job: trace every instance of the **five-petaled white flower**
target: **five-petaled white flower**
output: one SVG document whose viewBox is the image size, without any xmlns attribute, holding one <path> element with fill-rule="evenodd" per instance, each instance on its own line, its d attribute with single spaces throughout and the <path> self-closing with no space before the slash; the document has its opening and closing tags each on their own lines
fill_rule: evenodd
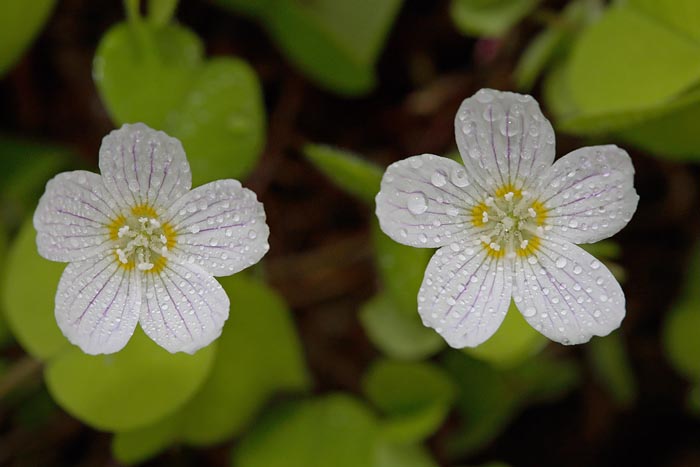
<svg viewBox="0 0 700 467">
<path fill-rule="evenodd" d="M 112 132 L 103 139 L 99 155 L 100 175 L 85 170 L 59 174 L 49 182 L 34 215 L 38 252 L 48 260 L 70 262 L 61 278 L 56 295 L 55 317 L 60 328 L 68 339 L 89 354 L 112 353 L 124 348 L 139 322 L 147 335 L 168 351 L 193 353 L 218 338 L 229 312 L 229 298 L 213 276 L 231 275 L 259 261 L 267 251 L 269 231 L 263 207 L 254 193 L 232 179 L 215 181 L 191 190 L 191 174 L 184 150 L 178 140 L 141 124 L 133 124 Z"/>
<path fill-rule="evenodd" d="M 463 102 L 455 118 L 456 138 L 464 165 L 436 155 L 415 156 L 392 164 L 383 176 L 376 212 L 384 232 L 398 242 L 417 247 L 440 247 L 429 262 L 418 297 L 418 310 L 425 325 L 435 328 L 452 347 L 477 346 L 489 338 L 501 325 L 512 299 L 524 317 L 534 328 L 552 340 L 566 344 L 586 343 L 593 335 L 606 335 L 619 326 L 625 314 L 625 298 L 620 286 L 606 267 L 574 243 L 592 243 L 613 235 L 626 225 L 637 208 L 638 196 L 633 186 L 634 169 L 627 152 L 613 145 L 581 148 L 555 161 L 554 131 L 531 96 L 483 89 Z"/>
</svg>

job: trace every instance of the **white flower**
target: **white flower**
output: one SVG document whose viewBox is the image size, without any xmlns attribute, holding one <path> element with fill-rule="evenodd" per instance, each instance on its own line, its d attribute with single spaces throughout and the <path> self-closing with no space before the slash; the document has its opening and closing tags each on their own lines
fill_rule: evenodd
<svg viewBox="0 0 700 467">
<path fill-rule="evenodd" d="M 112 353 L 124 348 L 139 322 L 148 336 L 168 351 L 193 353 L 218 338 L 229 312 L 229 298 L 213 276 L 231 275 L 259 261 L 268 250 L 268 228 L 263 207 L 253 192 L 244 188 L 235 180 L 219 180 L 191 190 L 191 173 L 183 148 L 178 140 L 141 124 L 133 124 L 112 132 L 103 139 L 99 155 L 100 175 L 86 171 L 65 172 L 50 180 L 35 212 L 34 219 L 39 253 L 48 260 L 69 262 L 61 278 L 56 295 L 55 317 L 60 328 L 68 339 L 89 354 Z"/>
<path fill-rule="evenodd" d="M 456 139 L 465 166 L 446 158 L 430 155 L 415 156 L 390 165 L 383 177 L 376 210 L 383 232 L 398 242 L 417 247 L 439 247 L 428 265 L 418 298 L 418 310 L 425 325 L 435 328 L 452 347 L 476 346 L 488 339 L 501 324 L 512 300 L 529 323 L 548 338 L 566 344 L 586 343 L 593 335 L 606 335 L 619 326 L 625 314 L 625 300 L 621 287 L 606 267 L 574 243 L 592 243 L 613 235 L 629 223 L 639 200 L 633 185 L 634 170 L 627 152 L 613 145 L 578 149 L 553 163 L 555 152 L 553 129 L 531 96 L 483 89 L 462 103 L 455 119 Z"/>
</svg>

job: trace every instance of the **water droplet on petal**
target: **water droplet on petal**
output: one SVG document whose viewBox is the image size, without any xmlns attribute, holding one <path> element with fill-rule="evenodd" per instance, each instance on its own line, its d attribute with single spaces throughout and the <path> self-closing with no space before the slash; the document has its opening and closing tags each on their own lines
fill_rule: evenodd
<svg viewBox="0 0 700 467">
<path fill-rule="evenodd" d="M 439 171 L 435 171 L 432 175 L 431 177 L 431 181 L 433 185 L 437 187 L 441 187 L 445 185 L 447 180 L 445 175 L 443 172 Z"/>
<path fill-rule="evenodd" d="M 424 194 L 419 192 L 417 192 L 410 195 L 407 202 L 407 206 L 410 212 L 415 215 L 419 215 L 423 213 L 427 210 L 427 200 Z"/>
</svg>

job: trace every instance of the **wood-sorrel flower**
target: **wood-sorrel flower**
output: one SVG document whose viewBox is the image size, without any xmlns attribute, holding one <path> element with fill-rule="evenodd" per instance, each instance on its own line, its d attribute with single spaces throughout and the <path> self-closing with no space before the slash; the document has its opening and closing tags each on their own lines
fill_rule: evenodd
<svg viewBox="0 0 700 467">
<path fill-rule="evenodd" d="M 456 138 L 464 165 L 436 155 L 415 156 L 390 165 L 383 177 L 375 208 L 382 230 L 397 242 L 417 247 L 439 248 L 428 265 L 418 297 L 418 309 L 424 324 L 437 330 L 452 347 L 478 346 L 498 330 L 512 299 L 527 321 L 548 338 L 568 345 L 586 342 L 594 335 L 606 335 L 619 326 L 625 314 L 625 298 L 619 284 L 606 267 L 574 243 L 592 243 L 613 235 L 629 223 L 639 200 L 633 185 L 634 170 L 627 152 L 615 146 L 598 146 L 579 149 L 555 161 L 555 133 L 532 96 L 483 89 L 462 103 L 455 119 Z"/>
<path fill-rule="evenodd" d="M 33 217 L 39 253 L 48 260 L 70 262 L 61 278 L 56 295 L 55 315 L 58 325 L 68 339 L 89 354 L 113 353 L 124 347 L 139 323 L 148 336 L 170 352 L 193 352 L 217 339 L 229 314 L 229 298 L 213 276 L 231 275 L 259 261 L 268 250 L 268 228 L 263 207 L 253 192 L 244 188 L 235 180 L 219 180 L 191 190 L 191 173 L 182 145 L 178 140 L 141 124 L 133 124 L 112 132 L 104 138 L 99 155 L 100 175 L 86 171 L 65 172 L 49 181 Z"/>
</svg>

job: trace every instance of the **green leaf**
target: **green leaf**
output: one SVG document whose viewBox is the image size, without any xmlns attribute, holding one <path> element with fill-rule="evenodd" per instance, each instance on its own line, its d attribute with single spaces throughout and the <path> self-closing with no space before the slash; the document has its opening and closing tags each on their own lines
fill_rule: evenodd
<svg viewBox="0 0 700 467">
<path fill-rule="evenodd" d="M 156 28 L 146 23 L 121 23 L 111 28 L 100 41 L 93 63 L 93 76 L 101 96 L 113 120 L 117 125 L 134 122 L 143 122 L 152 128 L 164 129 L 168 115 L 183 102 L 202 64 L 203 45 L 196 35 L 182 26 L 170 25 Z"/>
<path fill-rule="evenodd" d="M 112 454 L 121 464 L 132 465 L 144 462 L 165 449 L 176 439 L 179 426 L 179 420 L 176 415 L 163 418 L 155 423 L 142 428 L 130 431 L 116 433 L 112 439 L 111 448 Z"/>
<path fill-rule="evenodd" d="M 700 4 L 695 0 L 627 0 L 629 5 L 644 13 L 651 18 L 663 23 L 671 29 L 675 31 L 687 34 L 688 38 L 700 42 Z"/>
<path fill-rule="evenodd" d="M 71 347 L 50 360 L 45 369 L 45 377 L 48 388 L 55 400 L 67 411 L 87 424 L 98 429 L 112 431 L 126 431 L 147 425 L 175 411 L 191 398 L 209 373 L 216 346 L 212 345 L 199 351 L 194 355 L 169 353 L 156 344 L 138 328 L 125 348 L 117 354 L 97 356 L 86 355 L 76 347 Z"/>
<path fill-rule="evenodd" d="M 635 401 L 637 394 L 636 383 L 624 344 L 618 332 L 607 336 L 594 338 L 586 348 L 594 371 L 597 377 L 618 404 L 623 407 L 630 407 Z"/>
<path fill-rule="evenodd" d="M 521 56 L 514 71 L 517 88 L 522 91 L 531 91 L 537 79 L 556 54 L 557 51 L 562 48 L 562 44 L 566 38 L 567 34 L 565 30 L 561 28 L 551 28 L 544 31 L 534 38 L 527 47 Z"/>
<path fill-rule="evenodd" d="M 697 130 L 697 123 L 700 118 L 700 103 L 694 103 L 684 108 L 669 112 L 630 128 L 623 129 L 619 134 L 620 138 L 634 145 L 659 156 L 673 160 L 692 161 L 700 160 L 700 134 Z"/>
<path fill-rule="evenodd" d="M 470 357 L 460 352 L 448 352 L 443 359 L 444 366 L 458 386 L 458 397 L 456 406 L 464 421 L 464 426 L 452 438 L 446 448 L 452 456 L 459 456 L 472 452 L 476 449 L 484 446 L 494 439 L 507 425 L 517 412 L 519 401 L 519 395 L 509 388 L 507 380 L 504 373 L 497 370 L 488 364 Z"/>
<path fill-rule="evenodd" d="M 387 355 L 393 358 L 409 360 L 417 360 L 426 358 L 438 352 L 447 345 L 437 332 L 423 325 L 417 312 L 409 314 L 399 309 L 394 301 L 385 293 L 380 293 L 364 304 L 360 313 L 360 319 L 364 329 L 372 343 Z"/>
<path fill-rule="evenodd" d="M 556 360 L 539 356 L 509 369 L 501 369 L 470 357 L 463 353 L 454 351 L 446 354 L 443 360 L 444 367 L 458 386 L 458 397 L 456 406 L 463 419 L 463 426 L 450 437 L 446 449 L 454 456 L 463 456 L 485 446 L 499 435 L 516 415 L 528 404 L 556 399 L 576 385 L 580 380 L 578 368 L 573 362 Z"/>
<path fill-rule="evenodd" d="M 269 32 L 288 58 L 307 76 L 323 87 L 344 95 L 356 95 L 366 93 L 375 85 L 374 65 L 384 44 L 385 39 L 403 0 L 357 0 L 350 2 L 343 0 L 316 0 L 312 2 L 301 2 L 297 0 L 276 0 L 273 7 L 265 8 L 263 21 Z"/>
<path fill-rule="evenodd" d="M 243 178 L 252 171 L 262 150 L 265 137 L 265 119 L 262 92 L 255 72 L 242 60 L 222 57 L 210 60 L 199 71 L 183 101 L 169 117 L 165 130 L 180 139 L 191 163 L 194 186 L 222 178 Z"/>
<path fill-rule="evenodd" d="M 234 451 L 232 466 L 239 467 L 348 467 L 373 466 L 377 430 L 376 421 L 367 407 L 353 398 L 340 394 L 334 394 L 317 399 L 289 405 L 272 412 L 249 432 Z"/>
<path fill-rule="evenodd" d="M 691 42 L 665 26 L 631 8 L 611 7 L 599 22 L 584 32 L 573 50 L 568 75 L 573 98 L 584 115 L 593 115 L 637 111 L 663 106 L 676 96 L 688 90 L 700 80 L 700 46 Z"/>
<path fill-rule="evenodd" d="M 548 27 L 531 41 L 520 58 L 515 71 L 515 77 L 518 88 L 524 91 L 531 90 L 544 68 L 553 62 L 559 61 L 564 54 L 568 53 L 575 39 L 583 28 L 597 20 L 601 13 L 602 5 L 596 2 L 591 2 L 587 0 L 575 0 L 569 2 L 564 9 Z"/>
<path fill-rule="evenodd" d="M 686 399 L 686 406 L 688 411 L 697 417 L 700 416 L 700 383 L 695 382 L 690 389 L 687 394 Z"/>
<path fill-rule="evenodd" d="M 400 244 L 389 237 L 381 231 L 377 222 L 372 222 L 377 264 L 381 281 L 386 291 L 402 312 L 413 315 L 417 312 L 417 296 L 429 261 L 434 252 L 432 249 L 416 248 Z"/>
<path fill-rule="evenodd" d="M 3 0 L 0 6 L 0 76 L 6 72 L 14 64 L 37 35 L 47 20 L 56 3 L 56 0 Z"/>
<path fill-rule="evenodd" d="M 544 348 L 548 342 L 546 338 L 538 332 L 525 320 L 515 304 L 512 302 L 503 322 L 494 335 L 484 343 L 474 348 L 464 348 L 466 353 L 489 362 L 496 366 L 507 368 L 520 363 L 536 354 Z"/>
<path fill-rule="evenodd" d="M 438 467 L 437 463 L 432 457 L 426 448 L 421 445 L 410 445 L 382 442 L 377 446 L 376 461 L 373 467 Z"/>
<path fill-rule="evenodd" d="M 411 443 L 423 440 L 439 428 L 450 410 L 455 394 L 455 387 L 445 373 L 438 367 L 425 363 L 420 363 L 380 360 L 371 367 L 363 379 L 363 391 L 368 399 L 382 412 L 385 418 L 382 427 L 383 437 L 396 443 Z"/>
<path fill-rule="evenodd" d="M 73 166 L 74 156 L 65 148 L 10 138 L 0 137 L 0 215 L 5 224 L 11 229 L 18 226 L 35 207 L 40 196 L 44 190 L 46 182 L 54 175 Z"/>
<path fill-rule="evenodd" d="M 306 390 L 309 384 L 301 350 L 287 306 L 273 290 L 263 283 L 238 274 L 220 279 L 232 302 L 232 308 L 216 347 L 216 354 L 209 374 L 197 393 L 177 412 L 147 427 L 115 434 L 112 446 L 114 455 L 122 462 L 132 464 L 148 459 L 178 440 L 193 445 L 207 445 L 216 444 L 239 434 L 247 427 L 271 396 L 280 392 Z"/>
<path fill-rule="evenodd" d="M 691 380 L 700 381 L 700 341 L 697 337 L 697 329 L 700 329 L 700 302 L 696 297 L 686 299 L 675 306 L 666 319 L 663 335 L 663 343 L 667 355 L 676 370 Z M 697 280 L 697 276 L 688 276 L 690 280 Z"/>
<path fill-rule="evenodd" d="M 221 282 L 232 301 L 231 313 L 218 344 L 216 357 L 210 375 L 200 390 L 182 411 L 182 439 L 190 444 L 205 445 L 217 443 L 240 433 L 250 422 L 271 396 L 282 391 L 302 391 L 308 387 L 309 381 L 300 345 L 287 306 L 275 292 L 263 283 L 248 279 L 242 274 L 221 278 Z"/>
<path fill-rule="evenodd" d="M 333 181 L 336 185 L 357 198 L 373 205 L 376 196 L 380 189 L 380 185 L 383 173 L 381 168 L 351 152 L 329 146 L 316 144 L 307 144 L 303 149 L 304 156 L 318 169 Z"/>
<path fill-rule="evenodd" d="M 540 0 L 452 0 L 450 11 L 453 21 L 461 32 L 467 35 L 482 36 L 501 36 L 508 32 L 511 28 L 536 8 Z"/>
<path fill-rule="evenodd" d="M 252 170 L 260 154 L 264 141 L 265 116 L 261 90 L 256 74 L 246 63 L 238 59 L 224 57 L 203 61 L 203 46 L 199 38 L 186 28 L 174 24 L 158 27 L 138 21 L 117 25 L 108 32 L 100 43 L 94 64 L 94 77 L 103 100 L 117 124 L 141 121 L 154 128 L 163 130 L 182 141 L 192 167 L 193 182 L 195 186 L 220 178 L 243 178 Z"/>
<path fill-rule="evenodd" d="M 36 246 L 36 233 L 30 220 L 24 224 L 12 245 L 9 254 L 7 267 L 11 274 L 6 274 L 3 279 L 3 306 L 8 323 L 14 335 L 26 351 L 38 359 L 45 360 L 66 348 L 69 344 L 58 328 L 54 317 L 55 295 L 65 264 L 49 261 L 39 256 Z"/>
<path fill-rule="evenodd" d="M 686 274 L 686 282 L 678 302 L 667 316 L 664 325 L 662 342 L 668 358 L 676 369 L 690 380 L 700 381 L 700 340 L 696 338 L 695 330 L 700 326 L 700 289 L 696 286 L 700 273 L 700 244 L 696 244 L 691 254 L 688 270 Z"/>
</svg>

